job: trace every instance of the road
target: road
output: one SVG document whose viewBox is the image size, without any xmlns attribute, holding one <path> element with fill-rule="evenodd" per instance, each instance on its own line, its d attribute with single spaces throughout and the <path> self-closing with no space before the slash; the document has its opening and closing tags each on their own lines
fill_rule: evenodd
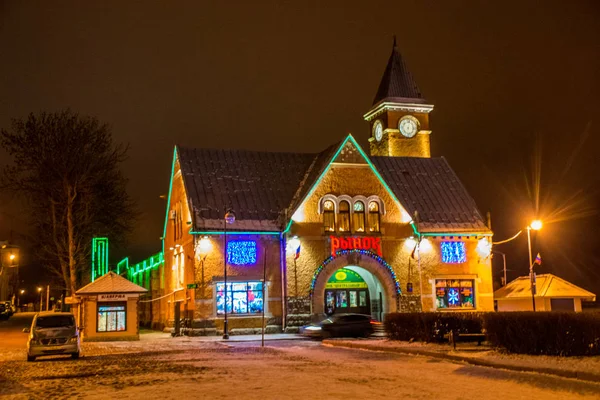
<svg viewBox="0 0 600 400">
<path fill-rule="evenodd" d="M 0 350 L 5 349 L 13 349 L 24 348 L 27 340 L 27 334 L 22 332 L 22 329 L 30 326 L 35 313 L 31 312 L 32 313 L 17 313 L 7 320 L 0 320 Z"/>
<path fill-rule="evenodd" d="M 319 342 L 294 340 L 268 341 L 266 349 L 260 348 L 260 341 L 223 343 L 187 337 L 172 338 L 161 334 L 145 334 L 139 342 L 85 343 L 83 357 L 79 360 L 58 357 L 31 363 L 24 361 L 24 349 L 14 346 L 25 336 L 18 328 L 27 325 L 27 315 L 0 326 L 0 399 L 55 398 L 120 399 L 170 399 L 193 398 L 220 399 L 301 399 L 320 398 L 343 399 L 405 398 L 418 399 L 528 399 L 599 399 L 600 385 L 536 374 L 512 372 L 443 361 L 424 357 L 326 347 Z"/>
</svg>

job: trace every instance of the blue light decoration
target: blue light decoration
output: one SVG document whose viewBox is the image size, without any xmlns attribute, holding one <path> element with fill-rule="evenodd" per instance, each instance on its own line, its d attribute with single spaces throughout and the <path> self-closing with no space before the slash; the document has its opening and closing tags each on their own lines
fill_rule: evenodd
<svg viewBox="0 0 600 400">
<path fill-rule="evenodd" d="M 326 265 L 333 261 L 337 257 L 353 253 L 357 253 L 371 257 L 385 267 L 390 274 L 394 282 L 395 290 L 398 295 L 402 294 L 401 293 L 401 288 L 400 283 L 393 269 L 383 258 L 376 254 L 368 250 L 356 249 L 351 249 L 347 250 L 339 250 L 333 255 L 329 257 L 318 267 L 313 275 L 312 281 L 310 287 L 310 297 L 312 298 L 314 291 L 314 289 L 318 276 Z"/>
<path fill-rule="evenodd" d="M 459 292 L 457 288 L 450 288 L 447 295 L 449 304 L 452 306 L 459 306 L 460 304 L 460 299 Z"/>
<path fill-rule="evenodd" d="M 252 265 L 256 264 L 257 258 L 257 247 L 255 241 L 237 240 L 227 242 L 227 263 L 233 265 Z"/>
<path fill-rule="evenodd" d="M 460 241 L 441 241 L 442 261 L 444 263 L 463 263 L 467 261 L 466 254 L 466 247 L 464 242 Z"/>
</svg>

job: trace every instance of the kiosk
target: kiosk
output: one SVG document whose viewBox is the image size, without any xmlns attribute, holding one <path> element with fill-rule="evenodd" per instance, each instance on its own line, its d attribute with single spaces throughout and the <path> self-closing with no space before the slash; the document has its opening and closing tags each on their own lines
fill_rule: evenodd
<svg viewBox="0 0 600 400">
<path fill-rule="evenodd" d="M 75 298 L 70 298 L 68 302 L 72 304 L 72 310 L 80 327 L 82 340 L 91 341 L 139 340 L 139 328 L 138 309 L 139 295 L 147 292 L 147 289 L 135 284 L 113 272 L 109 272 L 100 278 L 78 290 Z"/>
</svg>

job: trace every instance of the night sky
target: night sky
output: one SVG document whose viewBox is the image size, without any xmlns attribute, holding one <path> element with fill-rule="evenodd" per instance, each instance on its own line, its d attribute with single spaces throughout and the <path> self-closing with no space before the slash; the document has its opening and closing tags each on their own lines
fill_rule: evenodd
<svg viewBox="0 0 600 400">
<path fill-rule="evenodd" d="M 129 189 L 143 213 L 129 247 L 112 253 L 140 259 L 160 250 L 165 201 L 158 197 L 167 193 L 173 145 L 280 151 L 318 152 L 351 132 L 366 149 L 369 130 L 362 117 L 371 105 L 396 35 L 400 50 L 426 99 L 436 106 L 432 114 L 432 155 L 446 157 L 484 213 L 491 210 L 495 241 L 510 237 L 537 215 L 548 223 L 534 238 L 534 253 L 540 252 L 544 261 L 537 273 L 552 272 L 600 294 L 600 218 L 598 214 L 600 183 L 597 154 L 600 147 L 600 7 L 596 1 L 507 1 L 499 3 L 470 1 L 302 2 L 228 0 L 211 2 L 0 1 L 0 127 L 8 128 L 11 117 L 25 117 L 29 112 L 54 111 L 69 107 L 82 114 L 90 114 L 111 125 L 115 139 L 132 146 L 124 170 L 130 181 Z M 28 231 L 15 201 L 5 196 L 0 205 L 0 239 Z M 506 252 L 510 279 L 527 272 L 527 249 L 525 236 L 497 249 Z M 501 257 L 494 259 L 494 276 L 500 279 Z M 0 152 L 0 164 L 7 161 L 6 154 Z"/>
</svg>

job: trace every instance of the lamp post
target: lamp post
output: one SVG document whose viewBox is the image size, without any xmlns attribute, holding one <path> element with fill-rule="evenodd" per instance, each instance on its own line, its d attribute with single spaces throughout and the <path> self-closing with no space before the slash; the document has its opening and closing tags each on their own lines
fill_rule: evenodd
<svg viewBox="0 0 600 400">
<path fill-rule="evenodd" d="M 502 256 L 503 260 L 503 282 L 502 286 L 505 286 L 507 283 L 507 277 L 506 258 L 506 254 L 502 252 L 493 250 L 495 251 L 492 251 L 493 254 L 498 254 Z"/>
<path fill-rule="evenodd" d="M 223 245 L 224 261 L 224 294 L 225 292 L 224 301 L 224 330 L 223 339 L 229 339 L 228 328 L 228 312 L 227 308 L 228 304 L 227 299 L 228 295 L 227 282 L 227 224 L 233 224 L 235 221 L 235 215 L 232 210 L 228 210 L 224 217 L 224 241 Z"/>
<path fill-rule="evenodd" d="M 42 293 L 42 288 L 40 287 L 38 287 L 37 290 L 40 295 L 40 311 L 41 313 L 43 311 L 42 300 L 43 302 L 42 298 L 43 300 Z"/>
<path fill-rule="evenodd" d="M 18 302 L 17 306 L 20 307 L 20 300 L 21 294 L 22 296 L 25 292 L 25 289 L 20 289 L 18 299 L 17 297 L 17 302 Z"/>
<path fill-rule="evenodd" d="M 201 258 L 201 297 L 204 298 L 205 292 L 204 266 L 204 262 L 206 258 L 212 247 L 210 240 L 206 235 L 200 241 L 199 246 L 199 250 Z"/>
<path fill-rule="evenodd" d="M 294 258 L 294 283 L 295 287 L 294 294 L 297 299 L 298 297 L 298 290 L 297 267 L 297 263 L 296 261 L 299 255 L 300 241 L 297 236 L 294 236 L 288 243 L 289 249 L 292 254 L 293 254 Z"/>
<path fill-rule="evenodd" d="M 536 311 L 535 297 L 536 291 L 536 285 L 534 271 L 533 267 L 534 265 L 532 258 L 531 243 L 531 230 L 541 230 L 543 223 L 539 220 L 533 220 L 527 228 L 528 247 L 529 257 L 530 286 L 532 299 L 532 303 L 533 311 Z"/>
</svg>

